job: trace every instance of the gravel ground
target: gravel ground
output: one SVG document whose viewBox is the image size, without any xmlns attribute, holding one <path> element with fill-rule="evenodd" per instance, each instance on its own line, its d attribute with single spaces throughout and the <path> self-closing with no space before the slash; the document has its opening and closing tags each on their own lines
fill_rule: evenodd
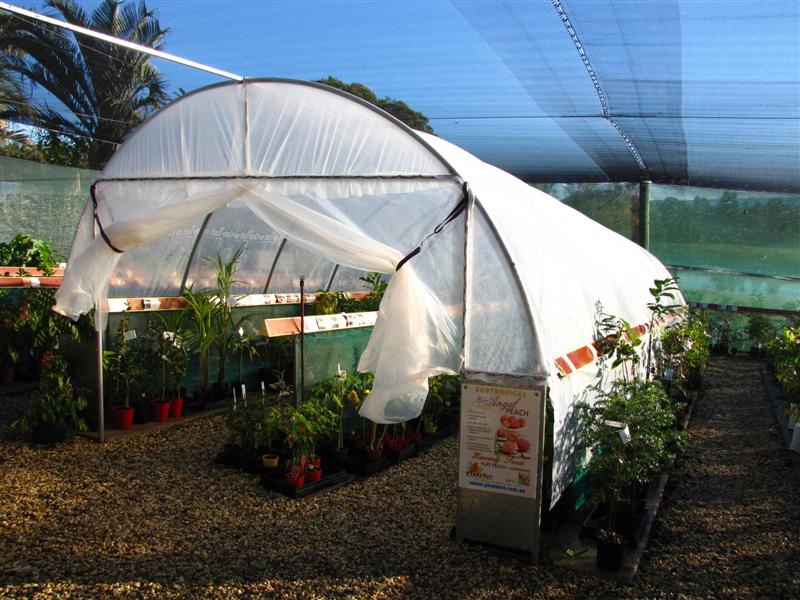
<svg viewBox="0 0 800 600">
<path fill-rule="evenodd" d="M 800 491 L 759 379 L 760 362 L 717 360 L 709 369 L 709 391 L 693 417 L 690 446 L 678 464 L 635 584 L 629 587 L 547 566 L 533 567 L 511 559 L 497 557 L 477 547 L 458 547 L 448 538 L 455 519 L 457 440 L 449 439 L 423 455 L 366 480 L 357 481 L 318 498 L 299 503 L 264 490 L 256 478 L 215 466 L 212 461 L 225 439 L 222 417 L 204 418 L 173 428 L 128 436 L 100 445 L 84 439 L 52 448 L 33 448 L 7 439 L 7 419 L 32 395 L 0 396 L 0 488 L 0 598 L 130 597 L 157 598 L 532 598 L 620 598 L 796 597 L 800 588 Z"/>
</svg>

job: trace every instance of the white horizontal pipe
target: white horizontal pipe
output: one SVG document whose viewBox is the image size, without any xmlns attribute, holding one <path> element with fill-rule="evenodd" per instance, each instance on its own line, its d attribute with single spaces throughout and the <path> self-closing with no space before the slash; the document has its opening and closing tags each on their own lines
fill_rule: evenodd
<svg viewBox="0 0 800 600">
<path fill-rule="evenodd" d="M 208 66 L 148 47 L 124 40 L 46 16 L 8 4 L 0 1 L 0 9 L 64 28 L 114 44 L 183 65 L 237 81 L 242 81 L 245 77 Z"/>
</svg>

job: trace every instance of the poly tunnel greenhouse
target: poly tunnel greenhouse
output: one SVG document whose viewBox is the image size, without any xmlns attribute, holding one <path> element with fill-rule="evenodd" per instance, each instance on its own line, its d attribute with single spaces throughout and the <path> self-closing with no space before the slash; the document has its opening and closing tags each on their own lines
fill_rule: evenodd
<svg viewBox="0 0 800 600">
<path fill-rule="evenodd" d="M 572 472 L 564 467 L 573 449 L 563 433 L 576 401 L 599 374 L 586 370 L 568 377 L 556 360 L 592 343 L 596 327 L 594 309 L 597 304 L 637 326 L 648 323 L 648 289 L 655 279 L 669 278 L 669 272 L 647 251 L 540 192 L 439 139 L 413 131 L 362 102 L 330 90 L 300 82 L 257 80 L 220 85 L 187 95 L 148 121 L 120 148 L 95 184 L 71 251 L 55 310 L 74 318 L 101 304 L 116 273 L 133 272 L 140 296 L 178 296 L 188 282 L 213 280 L 213 265 L 194 260 L 197 253 L 214 256 L 234 244 L 244 249 L 243 279 L 236 293 L 268 292 L 294 282 L 310 266 L 317 286 L 333 277 L 333 289 L 349 290 L 353 269 L 393 274 L 371 340 L 360 360 L 359 370 L 375 372 L 374 390 L 359 411 L 377 423 L 403 422 L 420 416 L 432 374 L 461 372 L 479 380 L 531 379 L 549 382 L 555 414 L 556 501 Z M 207 125 L 205 115 L 216 114 L 214 128 Z M 233 235 L 221 238 L 210 233 L 223 230 Z"/>
<path fill-rule="evenodd" d="M 800 587 L 796 562 L 800 543 L 800 4 L 788 1 L 409 2 L 405 3 L 226 4 L 125 0 L 47 0 L 28 10 L 0 2 L 0 472 L 0 596 L 282 598 L 792 597 Z"/>
</svg>

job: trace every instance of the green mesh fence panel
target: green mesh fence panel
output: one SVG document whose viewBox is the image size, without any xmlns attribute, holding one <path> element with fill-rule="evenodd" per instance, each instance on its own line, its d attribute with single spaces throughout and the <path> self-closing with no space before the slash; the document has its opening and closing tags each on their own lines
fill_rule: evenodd
<svg viewBox="0 0 800 600">
<path fill-rule="evenodd" d="M 687 299 L 691 301 L 796 310 L 800 309 L 800 195 L 742 192 L 659 185 L 653 185 L 651 209 L 651 251 L 666 264 L 676 267 L 673 272 L 679 279 Z"/>
<path fill-rule="evenodd" d="M 534 186 L 549 194 L 608 228 L 629 239 L 634 239 L 634 233 L 638 227 L 638 199 L 639 189 L 637 184 L 607 183 L 585 183 L 583 184 L 538 184 Z"/>
<path fill-rule="evenodd" d="M 305 385 L 306 389 L 328 378 L 336 375 L 338 366 L 350 373 L 356 372 L 357 365 L 361 355 L 367 344 L 372 331 L 372 327 L 358 328 L 314 333 L 306 335 L 304 344 L 305 360 Z M 300 346 L 298 342 L 295 346 L 295 376 L 299 389 L 300 373 Z"/>
<path fill-rule="evenodd" d="M 89 197 L 89 188 L 99 173 L 95 171 L 47 164 L 15 158 L 0 156 L 0 241 L 10 240 L 17 232 L 25 232 L 37 238 L 50 242 L 56 253 L 67 257 L 74 232 L 85 204 Z"/>
</svg>

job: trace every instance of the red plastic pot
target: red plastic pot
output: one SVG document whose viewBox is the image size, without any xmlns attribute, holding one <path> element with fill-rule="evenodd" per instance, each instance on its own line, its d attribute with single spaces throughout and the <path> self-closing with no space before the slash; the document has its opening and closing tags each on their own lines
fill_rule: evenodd
<svg viewBox="0 0 800 600">
<path fill-rule="evenodd" d="M 134 410 L 132 407 L 127 408 L 119 406 L 121 407 L 115 407 L 112 414 L 113 418 L 114 426 L 116 429 L 127 430 L 132 429 Z"/>
<path fill-rule="evenodd" d="M 177 418 L 181 416 L 182 412 L 183 398 L 174 398 L 169 401 L 169 417 L 173 418 Z"/>
<path fill-rule="evenodd" d="M 312 466 L 320 468 L 321 466 L 321 457 L 317 455 L 313 455 L 309 457 L 309 464 Z"/>
<path fill-rule="evenodd" d="M 383 458 L 383 448 L 373 450 L 367 450 L 367 457 L 370 462 L 377 462 Z"/>
<path fill-rule="evenodd" d="M 167 422 L 170 412 L 170 402 L 153 401 L 150 402 L 151 416 L 151 420 L 157 422 Z"/>
<path fill-rule="evenodd" d="M 412 431 L 407 434 L 407 439 L 408 439 L 410 443 L 417 443 L 421 441 L 422 439 L 422 433 L 418 431 Z"/>
<path fill-rule="evenodd" d="M 292 472 L 287 473 L 287 481 L 291 486 L 298 487 L 302 487 L 305 482 L 305 474 L 302 473 L 293 478 Z"/>
<path fill-rule="evenodd" d="M 314 468 L 312 469 L 307 469 L 305 473 L 305 478 L 309 481 L 320 481 L 322 474 L 322 470 L 319 468 Z"/>
</svg>

